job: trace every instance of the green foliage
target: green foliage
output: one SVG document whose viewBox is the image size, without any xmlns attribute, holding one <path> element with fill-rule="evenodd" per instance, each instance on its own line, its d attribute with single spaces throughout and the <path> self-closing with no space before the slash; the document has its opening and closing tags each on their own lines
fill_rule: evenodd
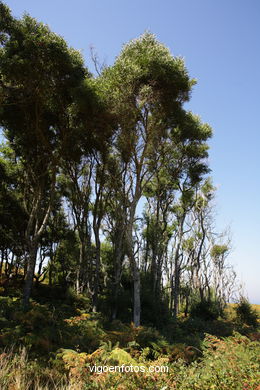
<svg viewBox="0 0 260 390">
<path fill-rule="evenodd" d="M 176 57 L 149 32 L 124 46 L 114 65 L 103 70 L 95 80 L 88 72 L 79 53 L 68 47 L 65 41 L 46 26 L 27 15 L 19 20 L 12 16 L 7 6 L 0 2 L 0 101 L 0 125 L 8 142 L 0 149 L 0 210 L 1 292 L 7 296 L 0 297 L 0 346 L 3 351 L 12 345 L 17 354 L 3 352 L 0 356 L 0 386 L 2 390 L 61 389 L 79 390 L 96 389 L 226 389 L 253 388 L 257 382 L 257 343 L 237 334 L 222 341 L 214 336 L 229 336 L 236 326 L 248 333 L 249 326 L 257 327 L 257 316 L 245 300 L 236 307 L 238 324 L 219 318 L 224 303 L 211 285 L 199 286 L 209 298 L 193 304 L 188 318 L 172 318 L 173 305 L 188 308 L 197 298 L 198 289 L 192 287 L 196 270 L 201 281 L 208 276 L 202 260 L 209 255 L 218 277 L 223 273 L 225 256 L 229 253 L 229 245 L 212 243 L 207 249 L 204 241 L 210 241 L 210 203 L 213 197 L 214 188 L 209 178 L 202 182 L 203 175 L 207 173 L 208 140 L 213 131 L 197 116 L 184 110 L 183 104 L 188 101 L 195 81 L 190 78 L 182 58 Z M 96 364 L 125 365 L 168 365 L 171 373 L 117 374 L 91 374 L 88 368 Z M 131 325 L 133 288 L 141 276 L 141 310 L 143 327 Z M 26 288 L 36 280 L 31 302 L 26 311 L 21 308 L 21 279 L 26 275 Z M 138 202 L 145 195 L 148 203 L 142 218 L 135 218 Z M 194 235 L 188 235 L 194 218 Z M 19 350 L 20 346 L 27 348 L 27 355 Z M 90 313 L 95 310 L 97 305 L 102 313 Z M 249 337 L 258 340 L 256 332 Z M 35 276 L 35 262 L 39 268 Z"/>
<path fill-rule="evenodd" d="M 137 279 L 131 273 L 141 274 L 138 263 L 134 268 L 135 257 L 130 254 L 140 233 L 139 224 L 135 221 L 137 205 L 144 193 L 152 204 L 157 201 L 157 213 L 155 217 L 151 209 L 143 219 L 143 234 L 147 248 L 147 263 L 141 283 L 143 323 L 159 327 L 166 324 L 171 314 L 169 308 L 169 294 L 162 292 L 164 258 L 181 218 L 194 202 L 194 195 L 203 176 L 208 170 L 206 159 L 208 152 L 207 140 L 211 137 L 212 129 L 197 116 L 185 110 L 183 104 L 188 101 L 195 81 L 190 78 L 183 59 L 171 55 L 170 51 L 149 32 L 125 45 L 113 65 L 104 69 L 96 79 L 89 73 L 80 54 L 68 46 L 64 39 L 51 31 L 49 27 L 25 14 L 20 20 L 12 16 L 8 7 L 1 2 L 0 11 L 1 47 L 0 54 L 1 80 L 0 91 L 1 99 L 0 124 L 9 143 L 3 148 L 0 164 L 0 171 L 5 179 L 0 188 L 0 215 L 4 217 L 4 226 L 0 232 L 1 253 L 9 259 L 14 253 L 18 268 L 23 268 L 25 280 L 24 307 L 28 306 L 34 275 L 38 284 L 41 277 L 51 285 L 58 285 L 65 289 L 76 285 L 77 292 L 86 291 L 95 311 L 98 304 L 107 317 L 114 317 L 119 312 L 119 319 L 129 322 L 133 313 L 132 302 L 132 289 L 137 286 Z M 208 201 L 211 184 L 207 180 L 201 189 Z M 130 266 L 122 267 L 126 256 L 131 257 Z M 140 293 L 134 299 L 140 313 Z M 107 242 L 107 249 L 103 246 L 101 234 Z M 143 263 L 140 246 L 138 255 Z M 38 262 L 39 272 L 34 270 Z M 117 241 L 119 231 L 121 239 Z"/>
<path fill-rule="evenodd" d="M 141 298 L 142 324 L 148 327 L 154 327 L 160 329 L 167 325 L 170 321 L 171 317 L 169 310 L 167 298 L 164 294 L 154 294 L 152 289 L 153 283 L 153 276 L 150 272 L 146 274 L 141 276 L 142 285 Z M 157 237 L 158 241 L 161 240 L 158 238 L 160 233 L 154 229 L 153 234 L 149 228 L 149 232 L 146 233 L 149 234 L 149 242 L 154 242 Z M 164 246 L 164 242 L 169 238 L 165 238 L 165 234 L 161 241 L 161 245 Z M 152 221 L 148 223 L 152 225 Z"/>
<path fill-rule="evenodd" d="M 201 360 L 193 362 L 189 367 L 185 366 L 181 360 L 176 363 L 171 367 L 174 372 L 172 387 L 175 389 L 181 390 L 200 389 L 205 390 L 214 389 L 218 390 L 239 389 L 254 389 L 258 382 L 259 378 L 258 372 L 259 362 L 259 358 L 257 352 L 259 345 L 256 343 L 252 343 L 246 338 L 238 334 L 225 340 L 208 335 L 204 341 L 203 350 L 203 356 Z"/>
<path fill-rule="evenodd" d="M 159 332 L 159 331 L 155 329 L 150 327 L 146 328 L 147 327 L 141 327 L 137 334 L 136 339 L 137 343 L 141 346 L 140 347 L 144 348 L 148 346 L 153 344 L 155 347 L 156 343 L 157 345 L 161 345 L 165 343 L 166 340 L 164 338 Z"/>
<path fill-rule="evenodd" d="M 226 253 L 229 249 L 227 245 L 214 245 L 211 250 L 211 254 L 212 258 L 217 258 L 221 256 Z"/>
<path fill-rule="evenodd" d="M 208 320 L 214 320 L 218 318 L 220 316 L 221 312 L 218 302 L 214 301 L 208 301 L 204 300 L 194 304 L 191 309 L 190 315 L 194 318 L 200 318 L 207 321 Z"/>
<path fill-rule="evenodd" d="M 8 296 L 4 297 L 5 296 L 0 296 L 0 311 L 1 317 L 6 317 L 7 319 L 11 319 L 14 312 L 18 310 L 16 309 L 19 309 L 19 302 L 17 298 L 12 298 Z"/>
<path fill-rule="evenodd" d="M 59 36 L 51 32 L 47 26 L 26 15 L 20 20 L 11 17 L 8 8 L 1 3 L 1 31 L 6 35 L 1 52 L 1 68 L 4 102 L 1 114 L 1 122 L 18 155 L 23 157 L 25 161 L 36 164 L 31 167 L 39 173 L 44 167 L 48 168 L 49 160 L 53 160 L 51 153 L 62 145 L 63 152 L 65 146 L 61 113 L 65 113 L 67 108 L 73 103 L 73 96 L 83 81 L 87 73 L 84 68 L 82 59 L 79 53 L 67 47 L 66 42 Z"/>
<path fill-rule="evenodd" d="M 137 375 L 129 374 L 114 374 L 104 373 L 102 377 L 102 382 L 100 383 L 98 376 L 93 375 L 87 379 L 91 382 L 87 388 L 108 389 L 113 389 L 117 387 L 124 389 L 157 389 L 194 390 L 198 389 L 207 390 L 211 389 L 222 390 L 256 389 L 259 382 L 259 365 L 260 363 L 258 351 L 259 347 L 259 342 L 251 342 L 248 338 L 236 334 L 224 340 L 223 340 L 207 334 L 200 353 L 200 360 L 193 361 L 189 366 L 185 362 L 188 354 L 192 354 L 192 350 L 181 345 L 175 345 L 168 354 L 168 357 L 160 358 L 153 362 L 149 362 L 149 348 L 145 348 L 139 358 L 139 363 L 147 367 L 151 365 L 166 365 L 170 368 L 168 373 L 140 373 Z M 138 365 L 138 361 L 134 364 Z"/>
<path fill-rule="evenodd" d="M 214 332 L 213 322 L 190 318 L 185 322 L 175 325 L 176 337 L 180 340 L 182 332 L 193 336 L 193 344 L 191 338 L 189 344 L 177 342 L 171 344 L 155 329 L 142 327 L 137 328 L 114 321 L 109 332 L 103 329 L 100 321 L 92 315 L 85 313 L 63 318 L 67 315 L 67 308 L 59 304 L 58 311 L 47 306 L 33 303 L 29 312 L 25 313 L 19 309 L 19 300 L 6 297 L 1 297 L 1 315 L 8 319 L 9 329 L 6 322 L 3 323 L 1 342 L 3 348 L 16 340 L 30 348 L 29 355 L 17 349 L 17 354 L 3 352 L 0 356 L 0 385 L 3 390 L 15 389 L 26 390 L 30 384 L 34 390 L 40 390 L 40 386 L 55 390 L 110 389 L 121 387 L 125 389 L 161 389 L 165 387 L 180 390 L 200 389 L 205 390 L 213 389 L 220 390 L 255 389 L 259 380 L 259 341 L 252 341 L 248 338 L 237 333 L 230 337 L 223 339 L 207 334 L 201 345 L 194 345 L 194 332 L 206 332 L 206 326 L 212 326 L 208 330 Z M 156 374 L 147 372 L 135 374 L 113 373 L 93 374 L 88 368 L 96 365 L 122 365 L 145 366 L 169 366 L 169 372 Z M 222 326 L 219 321 L 214 324 L 216 330 Z M 10 340 L 2 344 L 8 333 Z M 124 340 L 120 346 L 116 340 Z M 60 336 L 55 336 L 56 328 Z M 113 342 L 109 341 L 113 332 Z M 251 338 L 257 340 L 256 334 Z M 16 388 L 18 381 L 21 386 Z"/>
<path fill-rule="evenodd" d="M 99 346 L 101 341 L 105 338 L 105 333 L 101 326 L 99 316 L 86 314 L 85 309 L 88 305 L 88 301 L 83 297 L 65 297 L 63 301 L 53 299 L 51 305 L 47 299 L 47 303 L 41 304 L 32 301 L 30 309 L 25 313 L 21 308 L 21 302 L 19 298 L 0 297 L 0 320 L 2 327 L 0 335 L 0 346 L 4 348 L 13 345 L 17 348 L 21 345 L 26 347 L 32 356 L 45 356 L 50 353 L 61 347 L 70 348 L 92 352 Z"/>
<path fill-rule="evenodd" d="M 254 310 L 250 304 L 247 299 L 243 298 L 242 297 L 240 301 L 235 308 L 237 318 L 238 322 L 244 324 L 255 327 L 255 328 L 258 327 L 258 317 L 259 319 L 258 313 Z"/>
<path fill-rule="evenodd" d="M 118 348 L 114 348 L 106 360 L 109 364 L 114 365 L 121 365 L 123 364 L 128 365 L 133 364 L 131 365 L 136 365 L 136 363 L 129 353 L 122 349 Z"/>
<path fill-rule="evenodd" d="M 99 325 L 99 321 L 94 319 L 87 313 L 83 313 L 83 314 L 64 320 L 68 326 L 66 332 L 70 335 L 70 339 L 68 345 L 75 346 L 80 350 L 90 352 L 94 351 L 95 349 L 99 347 L 100 343 L 104 338 L 105 334 L 103 330 Z"/>
</svg>

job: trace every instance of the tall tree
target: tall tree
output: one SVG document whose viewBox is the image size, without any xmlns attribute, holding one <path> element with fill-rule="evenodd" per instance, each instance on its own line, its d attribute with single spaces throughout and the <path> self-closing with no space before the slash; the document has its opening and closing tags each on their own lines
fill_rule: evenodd
<svg viewBox="0 0 260 390">
<path fill-rule="evenodd" d="M 140 324 L 141 303 L 140 298 L 140 271 L 138 260 L 135 256 L 133 232 L 138 204 L 143 194 L 146 185 L 156 173 L 160 159 L 160 144 L 167 142 L 172 133 L 183 140 L 189 140 L 193 141 L 186 152 L 195 153 L 198 145 L 203 145 L 212 132 L 207 125 L 191 126 L 189 122 L 193 123 L 193 117 L 185 112 L 182 107 L 183 103 L 189 99 L 189 95 L 194 81 L 190 79 L 181 58 L 172 57 L 168 49 L 158 42 L 152 34 L 147 33 L 126 45 L 112 67 L 105 69 L 100 79 L 104 89 L 108 95 L 112 112 L 116 115 L 118 124 L 117 134 L 113 148 L 113 153 L 118 157 L 123 187 L 122 198 L 126 206 L 124 232 L 125 253 L 128 257 L 132 272 L 134 291 L 133 319 L 136 326 Z M 203 148 L 202 159 L 206 156 L 207 146 Z M 201 156 L 197 154 L 196 158 L 200 160 Z"/>
<path fill-rule="evenodd" d="M 24 177 L 24 208 L 28 216 L 25 238 L 29 255 L 24 294 L 24 305 L 28 306 L 31 290 L 39 241 L 46 227 L 51 210 L 55 190 L 57 173 L 59 169 L 62 158 L 74 158 L 81 143 L 75 142 L 82 127 L 82 117 L 79 113 L 75 102 L 86 87 L 84 81 L 88 75 L 78 52 L 68 48 L 64 40 L 50 31 L 48 27 L 26 15 L 20 20 L 13 18 L 8 8 L 1 1 L 0 6 L 0 21 L 1 43 L 0 57 L 1 63 L 1 82 L 0 82 L 2 106 L 0 118 L 0 125 L 4 128 L 5 134 L 23 167 Z"/>
</svg>

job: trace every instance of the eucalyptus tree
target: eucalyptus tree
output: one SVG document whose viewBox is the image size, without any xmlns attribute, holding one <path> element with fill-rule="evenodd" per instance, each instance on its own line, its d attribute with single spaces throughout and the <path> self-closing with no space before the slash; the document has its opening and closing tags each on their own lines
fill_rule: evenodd
<svg viewBox="0 0 260 390">
<path fill-rule="evenodd" d="M 94 236 L 95 244 L 94 252 L 95 252 L 94 258 L 95 260 L 93 276 L 92 289 L 92 294 L 93 312 L 97 311 L 98 303 L 98 297 L 100 290 L 100 286 L 101 282 L 100 278 L 101 274 L 101 236 L 101 226 L 104 220 L 107 211 L 109 199 L 111 195 L 111 192 L 107 185 L 108 181 L 108 161 L 107 150 L 104 150 L 103 153 L 97 151 L 95 154 L 95 166 L 93 178 L 93 190 L 94 196 L 91 204 L 92 212 L 92 227 Z"/>
<path fill-rule="evenodd" d="M 106 203 L 104 219 L 104 231 L 107 241 L 111 243 L 112 257 L 112 268 L 110 272 L 110 278 L 112 301 L 112 319 L 116 319 L 118 310 L 118 299 L 121 288 L 120 283 L 123 270 L 123 265 L 125 257 L 125 230 L 127 215 L 127 200 L 125 194 L 126 188 L 125 175 L 122 176 L 122 167 L 119 158 L 111 150 L 107 160 L 106 169 L 106 178 L 104 188 L 104 196 L 106 200 Z"/>
<path fill-rule="evenodd" d="M 146 235 L 147 239 L 147 249 L 149 249 L 151 254 L 151 270 L 153 293 L 158 296 L 162 285 L 163 262 L 166 268 L 166 273 L 170 265 L 170 255 L 168 252 L 170 242 L 174 241 L 173 256 L 175 263 L 172 268 L 171 282 L 172 290 L 177 297 L 178 295 L 180 275 L 180 260 L 182 256 L 182 242 L 184 234 L 185 220 L 194 203 L 194 195 L 203 175 L 209 170 L 204 160 L 207 155 L 207 145 L 203 142 L 205 139 L 205 131 L 210 131 L 208 126 L 202 124 L 199 118 L 189 113 L 187 113 L 180 124 L 178 129 L 173 130 L 168 140 L 162 143 L 158 149 L 160 154 L 158 167 L 150 182 L 146 186 L 145 193 L 147 200 L 150 217 L 147 221 Z M 182 135 L 188 132 L 190 135 L 190 140 Z M 191 134 L 196 134 L 197 140 L 191 137 Z M 173 275 L 175 280 L 174 284 L 172 279 Z"/>
<path fill-rule="evenodd" d="M 190 260 L 192 279 L 191 277 L 193 288 L 199 292 L 200 300 L 203 301 L 206 295 L 206 289 L 209 296 L 210 292 L 210 277 L 209 272 L 211 263 L 210 260 L 210 254 L 211 238 L 214 233 L 212 209 L 212 201 L 214 190 L 214 188 L 209 178 L 203 184 L 198 192 L 194 206 L 191 212 L 191 233 L 193 236 L 193 251 Z"/>
<path fill-rule="evenodd" d="M 39 282 L 47 277 L 49 286 L 53 285 L 53 280 L 55 280 L 55 261 L 58 249 L 62 241 L 66 239 L 70 233 L 70 229 L 62 204 L 61 198 L 59 192 L 55 193 L 55 198 L 52 210 L 50 214 L 46 228 L 40 240 L 39 245 L 39 256 L 38 268 L 35 273 L 34 277 L 38 283 Z"/>
<path fill-rule="evenodd" d="M 76 266 L 76 277 L 75 284 L 77 293 L 81 293 L 86 290 L 92 298 L 93 310 L 96 312 L 99 281 L 101 244 L 100 235 L 101 224 L 105 211 L 106 193 L 104 189 L 105 185 L 105 169 L 106 165 L 100 156 L 99 152 L 82 155 L 79 162 L 71 161 L 65 161 L 63 165 L 63 174 L 60 178 L 61 187 L 63 188 L 63 194 L 66 200 L 67 208 L 71 216 L 71 224 L 77 234 L 79 243 L 79 257 Z M 94 234 L 94 244 L 92 240 Z"/>
<path fill-rule="evenodd" d="M 184 293 L 187 307 L 188 305 L 188 300 L 191 304 L 191 294 L 195 301 L 217 302 L 220 312 L 230 297 L 235 286 L 235 274 L 232 267 L 227 262 L 227 257 L 231 248 L 231 241 L 227 232 L 217 233 L 214 222 L 214 211 L 213 202 L 215 189 L 208 177 L 199 187 L 194 200 L 194 204 L 187 214 L 186 223 L 186 233 L 183 240 L 182 250 L 183 264 L 180 282 L 184 287 Z"/>
<path fill-rule="evenodd" d="M 0 175 L 1 179 L 0 186 L 0 244 L 1 258 L 0 273 L 2 272 L 4 262 L 5 264 L 5 273 L 7 278 L 13 272 L 14 264 L 16 267 L 16 274 L 21 266 L 22 260 L 24 260 L 23 252 L 25 248 L 25 240 L 24 242 L 27 218 L 26 214 L 22 206 L 21 201 L 22 196 L 20 183 L 21 177 L 21 168 L 20 164 L 16 162 L 13 150 L 6 144 L 2 144 L 0 148 Z M 12 260 L 9 265 L 9 254 Z"/>
<path fill-rule="evenodd" d="M 135 253 L 134 247 L 133 230 L 138 204 L 144 192 L 145 187 L 155 174 L 160 160 L 160 146 L 168 140 L 171 134 L 185 142 L 191 141 L 187 152 L 193 153 L 199 144 L 203 149 L 202 158 L 205 158 L 207 148 L 204 144 L 211 133 L 210 127 L 204 125 L 193 127 L 187 124 L 192 121 L 191 116 L 183 110 L 183 103 L 188 100 L 194 81 L 190 79 L 182 59 L 177 57 L 172 57 L 168 49 L 158 42 L 152 34 L 146 33 L 144 35 L 126 45 L 112 67 L 105 69 L 101 75 L 100 80 L 111 105 L 111 109 L 117 120 L 118 126 L 112 151 L 119 161 L 121 179 L 124 184 L 121 198 L 126 206 L 125 213 L 124 239 L 125 253 L 128 257 L 132 273 L 134 288 L 134 299 L 133 318 L 136 326 L 140 325 L 140 314 L 141 310 L 140 297 L 140 268 Z"/>
<path fill-rule="evenodd" d="M 89 117 L 84 118 L 83 125 L 81 132 L 82 137 L 79 150 L 75 153 L 75 158 L 66 159 L 62 163 L 60 182 L 63 189 L 63 194 L 72 217 L 72 224 L 77 232 L 80 246 L 80 251 L 79 260 L 76 266 L 76 289 L 77 293 L 83 292 L 84 288 L 91 295 L 93 303 L 93 310 L 96 311 L 99 281 L 100 255 L 101 246 L 100 235 L 101 223 L 104 215 L 106 170 L 106 164 L 108 143 L 113 133 L 114 123 L 113 115 L 110 113 L 105 100 L 99 90 L 99 83 L 93 79 L 85 81 L 86 88 L 77 102 L 78 108 L 80 115 L 90 113 Z M 95 244 L 92 246 L 92 236 L 94 234 Z M 90 133 L 86 132 L 87 129 Z"/>
<path fill-rule="evenodd" d="M 63 169 L 64 175 L 62 179 L 63 194 L 65 195 L 72 218 L 73 223 L 72 224 L 74 229 L 77 233 L 79 242 L 79 254 L 78 263 L 76 266 L 76 278 L 75 282 L 76 288 L 76 292 L 78 293 L 82 292 L 85 284 L 87 284 L 90 269 L 89 268 L 89 263 L 87 260 L 87 255 L 90 255 L 91 244 L 90 217 L 90 198 L 92 189 L 91 188 L 91 178 L 93 171 L 93 160 L 86 158 L 81 158 L 79 163 L 74 161 L 65 161 Z"/>
<path fill-rule="evenodd" d="M 11 16 L 9 9 L 1 1 L 0 6 L 0 19 L 1 47 L 0 51 L 1 71 L 0 93 L 2 105 L 0 119 L 0 124 L 4 129 L 4 133 L 23 167 L 24 177 L 24 189 L 23 206 L 28 218 L 25 235 L 26 244 L 29 255 L 24 294 L 24 306 L 28 305 L 33 279 L 39 241 L 46 227 L 52 207 L 56 184 L 56 179 L 62 159 L 74 158 L 78 156 L 81 145 L 77 137 L 82 133 L 83 124 L 88 119 L 89 112 L 80 110 L 80 106 L 75 103 L 85 94 L 86 87 L 85 80 L 89 75 L 83 65 L 82 59 L 79 53 L 67 47 L 66 43 L 62 38 L 51 32 L 47 26 L 26 15 L 20 21 Z M 89 132 L 85 128 L 86 138 Z M 90 92 L 88 99 L 92 97 Z"/>
<path fill-rule="evenodd" d="M 212 293 L 213 297 L 209 293 L 209 299 L 214 299 L 219 303 L 220 312 L 223 311 L 226 304 L 232 296 L 235 284 L 236 274 L 233 269 L 234 268 L 227 263 L 227 258 L 230 252 L 231 246 L 227 234 L 224 234 L 224 237 L 218 237 L 218 241 L 216 242 L 213 241 L 211 246 L 210 255 L 212 263 L 213 272 L 212 273 Z"/>
</svg>

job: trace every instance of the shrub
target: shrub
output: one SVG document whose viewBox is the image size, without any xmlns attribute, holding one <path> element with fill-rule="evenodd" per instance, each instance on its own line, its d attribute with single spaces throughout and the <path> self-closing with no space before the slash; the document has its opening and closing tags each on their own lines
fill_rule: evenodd
<svg viewBox="0 0 260 390">
<path fill-rule="evenodd" d="M 90 353 L 99 347 L 101 341 L 103 341 L 105 337 L 105 333 L 101 326 L 100 327 L 99 321 L 94 319 L 91 314 L 83 313 L 81 315 L 72 317 L 64 320 L 67 326 L 64 336 L 67 335 L 70 339 L 67 343 L 67 347 L 76 348 L 83 351 Z"/>
<path fill-rule="evenodd" d="M 194 318 L 200 318 L 206 321 L 210 320 L 214 320 L 216 319 L 222 314 L 220 310 L 219 304 L 215 301 L 212 301 L 204 300 L 197 303 L 192 306 L 190 315 Z"/>
<path fill-rule="evenodd" d="M 7 320 L 11 320 L 13 316 L 14 311 L 20 308 L 20 302 L 18 298 L 14 298 L 7 296 L 9 297 L 0 297 L 0 317 L 2 318 L 6 318 Z"/>
<path fill-rule="evenodd" d="M 163 341 L 164 342 L 165 340 L 163 336 L 159 333 L 159 331 L 153 328 L 149 327 L 140 327 L 137 334 L 136 338 L 136 342 L 143 348 L 144 348 L 152 344 L 153 343 L 158 343 L 158 344 Z"/>
<path fill-rule="evenodd" d="M 237 319 L 240 323 L 255 327 L 255 329 L 258 325 L 258 316 L 257 312 L 253 309 L 249 302 L 244 298 L 243 297 L 235 308 Z"/>
<path fill-rule="evenodd" d="M 189 367 L 185 367 L 180 361 L 174 366 L 179 369 L 176 378 L 176 389 L 181 390 L 190 390 L 194 389 L 207 390 L 211 389 L 220 390 L 256 390 L 259 382 L 259 343 L 255 342 L 250 342 L 249 338 L 237 334 L 224 340 L 207 334 L 203 344 L 203 357 L 201 361 L 192 363 Z"/>
</svg>

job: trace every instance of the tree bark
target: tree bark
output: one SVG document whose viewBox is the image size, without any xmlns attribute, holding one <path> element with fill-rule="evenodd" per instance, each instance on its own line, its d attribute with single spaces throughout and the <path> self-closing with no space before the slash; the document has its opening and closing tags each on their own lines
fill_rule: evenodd
<svg viewBox="0 0 260 390">
<path fill-rule="evenodd" d="M 114 278 L 113 299 L 112 318 L 114 321 L 117 317 L 118 307 L 118 297 L 120 289 L 121 276 L 123 260 L 124 258 L 123 243 L 123 239 L 124 231 L 121 225 L 121 228 L 118 228 L 117 231 L 116 238 L 116 242 L 114 242 L 115 247 L 114 252 Z"/>
<path fill-rule="evenodd" d="M 180 278 L 179 265 L 177 260 L 175 257 L 175 266 L 174 285 L 174 295 L 173 299 L 174 303 L 173 315 L 175 319 L 176 319 L 179 312 L 179 303 L 180 285 Z"/>
<path fill-rule="evenodd" d="M 134 249 L 132 233 L 133 230 L 134 212 L 131 212 L 130 220 L 126 233 L 126 248 L 132 271 L 133 281 L 133 320 L 134 324 L 136 327 L 140 326 L 141 312 L 141 296 L 140 298 L 141 292 L 140 271 L 138 268 L 135 257 L 133 251 Z"/>
<path fill-rule="evenodd" d="M 180 260 L 181 256 L 180 252 L 182 240 L 183 240 L 183 233 L 184 223 L 186 215 L 184 212 L 182 216 L 181 216 L 179 229 L 178 238 L 178 242 L 175 255 L 174 262 L 174 273 L 175 271 L 174 280 L 174 298 L 173 296 L 174 302 L 174 308 L 173 315 L 176 320 L 179 310 L 179 304 L 180 284 L 181 268 L 181 264 Z"/>
<path fill-rule="evenodd" d="M 98 297 L 99 289 L 100 269 L 100 255 L 101 245 L 100 241 L 99 232 L 100 227 L 99 224 L 94 228 L 95 242 L 96 247 L 95 250 L 95 262 L 96 260 L 95 269 L 94 282 L 93 301 L 93 312 L 97 312 L 98 307 Z"/>
<path fill-rule="evenodd" d="M 136 327 L 140 326 L 141 308 L 141 298 L 140 300 L 141 291 L 140 272 L 135 262 L 133 265 L 133 271 L 134 291 L 134 300 L 133 315 L 133 319 L 135 327 Z"/>
<path fill-rule="evenodd" d="M 28 266 L 25 281 L 24 290 L 23 301 L 23 305 L 24 309 L 28 309 L 29 305 L 29 299 L 30 299 L 33 282 L 34 273 L 36 261 L 36 259 L 38 247 L 37 243 L 33 242 L 32 242 L 29 249 L 29 253 Z"/>
<path fill-rule="evenodd" d="M 85 257 L 85 251 L 86 247 L 85 242 L 85 237 L 82 237 L 82 239 L 80 239 L 80 248 L 79 261 L 77 266 L 76 279 L 76 293 L 79 294 L 82 292 L 82 267 L 84 263 Z"/>
</svg>

